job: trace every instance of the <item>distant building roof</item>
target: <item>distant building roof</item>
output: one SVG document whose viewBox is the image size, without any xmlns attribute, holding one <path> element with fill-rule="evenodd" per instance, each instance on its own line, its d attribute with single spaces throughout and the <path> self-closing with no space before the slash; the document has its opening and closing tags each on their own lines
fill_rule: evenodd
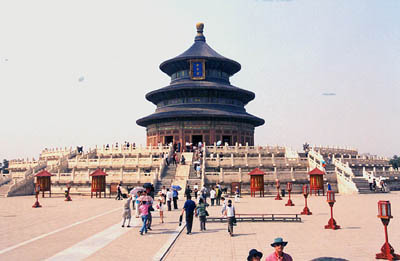
<svg viewBox="0 0 400 261">
<path fill-rule="evenodd" d="M 36 177 L 41 177 L 52 176 L 52 174 L 45 170 L 43 170 L 41 171 L 34 176 Z"/>
<path fill-rule="evenodd" d="M 317 168 L 315 168 L 308 173 L 310 175 L 323 175 L 326 173 Z"/>
<path fill-rule="evenodd" d="M 107 174 L 100 169 L 96 169 L 92 174 L 89 175 L 91 176 L 107 176 Z"/>
<path fill-rule="evenodd" d="M 266 173 L 262 171 L 258 168 L 253 169 L 250 173 L 249 171 L 248 175 L 265 175 Z"/>
</svg>

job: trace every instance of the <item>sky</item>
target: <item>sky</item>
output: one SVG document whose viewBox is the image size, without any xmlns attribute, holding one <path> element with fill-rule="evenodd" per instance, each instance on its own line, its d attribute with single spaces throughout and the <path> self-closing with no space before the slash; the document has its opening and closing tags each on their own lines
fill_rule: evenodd
<svg viewBox="0 0 400 261">
<path fill-rule="evenodd" d="M 221 55 L 237 61 L 242 65 L 242 70 L 230 78 L 232 85 L 255 92 L 256 96 L 246 107 L 247 112 L 264 119 L 266 123 L 255 130 L 255 143 L 261 145 L 286 145 L 299 150 L 304 142 L 317 145 L 350 146 L 358 149 L 360 153 L 368 153 L 391 157 L 400 153 L 400 0 L 321 0 L 317 1 L 283 0 L 225 0 L 217 1 L 159 0 L 142 1 L 58 0 L 1 0 L 0 5 L 0 159 L 37 158 L 42 149 L 83 145 L 84 149 L 98 145 L 127 141 L 145 145 L 145 128 L 138 126 L 135 121 L 154 112 L 156 106 L 145 99 L 145 93 L 167 86 L 170 81 L 169 77 L 159 70 L 159 64 L 182 53 L 192 45 L 196 32 L 195 23 L 204 22 L 204 34 L 208 44 Z"/>
</svg>

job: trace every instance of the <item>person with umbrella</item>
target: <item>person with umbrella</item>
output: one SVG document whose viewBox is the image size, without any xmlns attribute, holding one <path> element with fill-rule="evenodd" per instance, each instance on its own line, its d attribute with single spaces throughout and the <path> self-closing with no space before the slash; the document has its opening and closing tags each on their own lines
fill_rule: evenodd
<svg viewBox="0 0 400 261">
<path fill-rule="evenodd" d="M 173 199 L 174 209 L 178 209 L 178 203 L 177 205 L 178 197 L 178 191 L 181 190 L 181 187 L 177 185 L 173 185 L 172 187 L 173 193 Z"/>
<path fill-rule="evenodd" d="M 134 196 L 135 200 L 132 200 L 133 204 L 133 209 L 135 209 L 135 203 L 136 199 L 140 196 L 137 194 L 140 194 L 138 193 L 146 190 L 142 187 L 136 187 L 132 189 L 131 189 L 129 193 L 132 197 L 133 198 Z"/>
</svg>

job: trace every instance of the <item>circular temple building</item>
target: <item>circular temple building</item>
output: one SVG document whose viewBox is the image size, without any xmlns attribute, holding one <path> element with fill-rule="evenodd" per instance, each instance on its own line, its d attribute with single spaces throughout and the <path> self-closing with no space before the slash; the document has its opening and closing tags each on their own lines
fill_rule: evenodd
<svg viewBox="0 0 400 261">
<path fill-rule="evenodd" d="M 155 104 L 157 108 L 153 114 L 137 120 L 137 124 L 147 128 L 147 145 L 167 144 L 172 143 L 177 144 L 179 148 L 183 148 L 186 143 L 196 144 L 200 142 L 211 144 L 218 141 L 232 145 L 236 143 L 254 145 L 254 131 L 256 127 L 264 124 L 264 120 L 247 113 L 244 106 L 256 97 L 254 93 L 231 85 L 229 79 L 241 69 L 241 65 L 237 62 L 220 55 L 207 44 L 203 32 L 204 24 L 197 23 L 197 33 L 194 44 L 186 51 L 180 55 L 164 62 L 160 65 L 160 69 L 171 77 L 170 85 L 148 93 L 145 98 Z"/>
</svg>

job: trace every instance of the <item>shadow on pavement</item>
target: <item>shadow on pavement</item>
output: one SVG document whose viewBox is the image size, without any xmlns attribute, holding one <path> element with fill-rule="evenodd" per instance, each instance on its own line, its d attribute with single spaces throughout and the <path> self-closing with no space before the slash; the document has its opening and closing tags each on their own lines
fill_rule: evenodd
<svg viewBox="0 0 400 261">
<path fill-rule="evenodd" d="M 341 258 L 327 257 L 319 257 L 311 260 L 312 261 L 349 261 L 349 260 Z"/>
</svg>

